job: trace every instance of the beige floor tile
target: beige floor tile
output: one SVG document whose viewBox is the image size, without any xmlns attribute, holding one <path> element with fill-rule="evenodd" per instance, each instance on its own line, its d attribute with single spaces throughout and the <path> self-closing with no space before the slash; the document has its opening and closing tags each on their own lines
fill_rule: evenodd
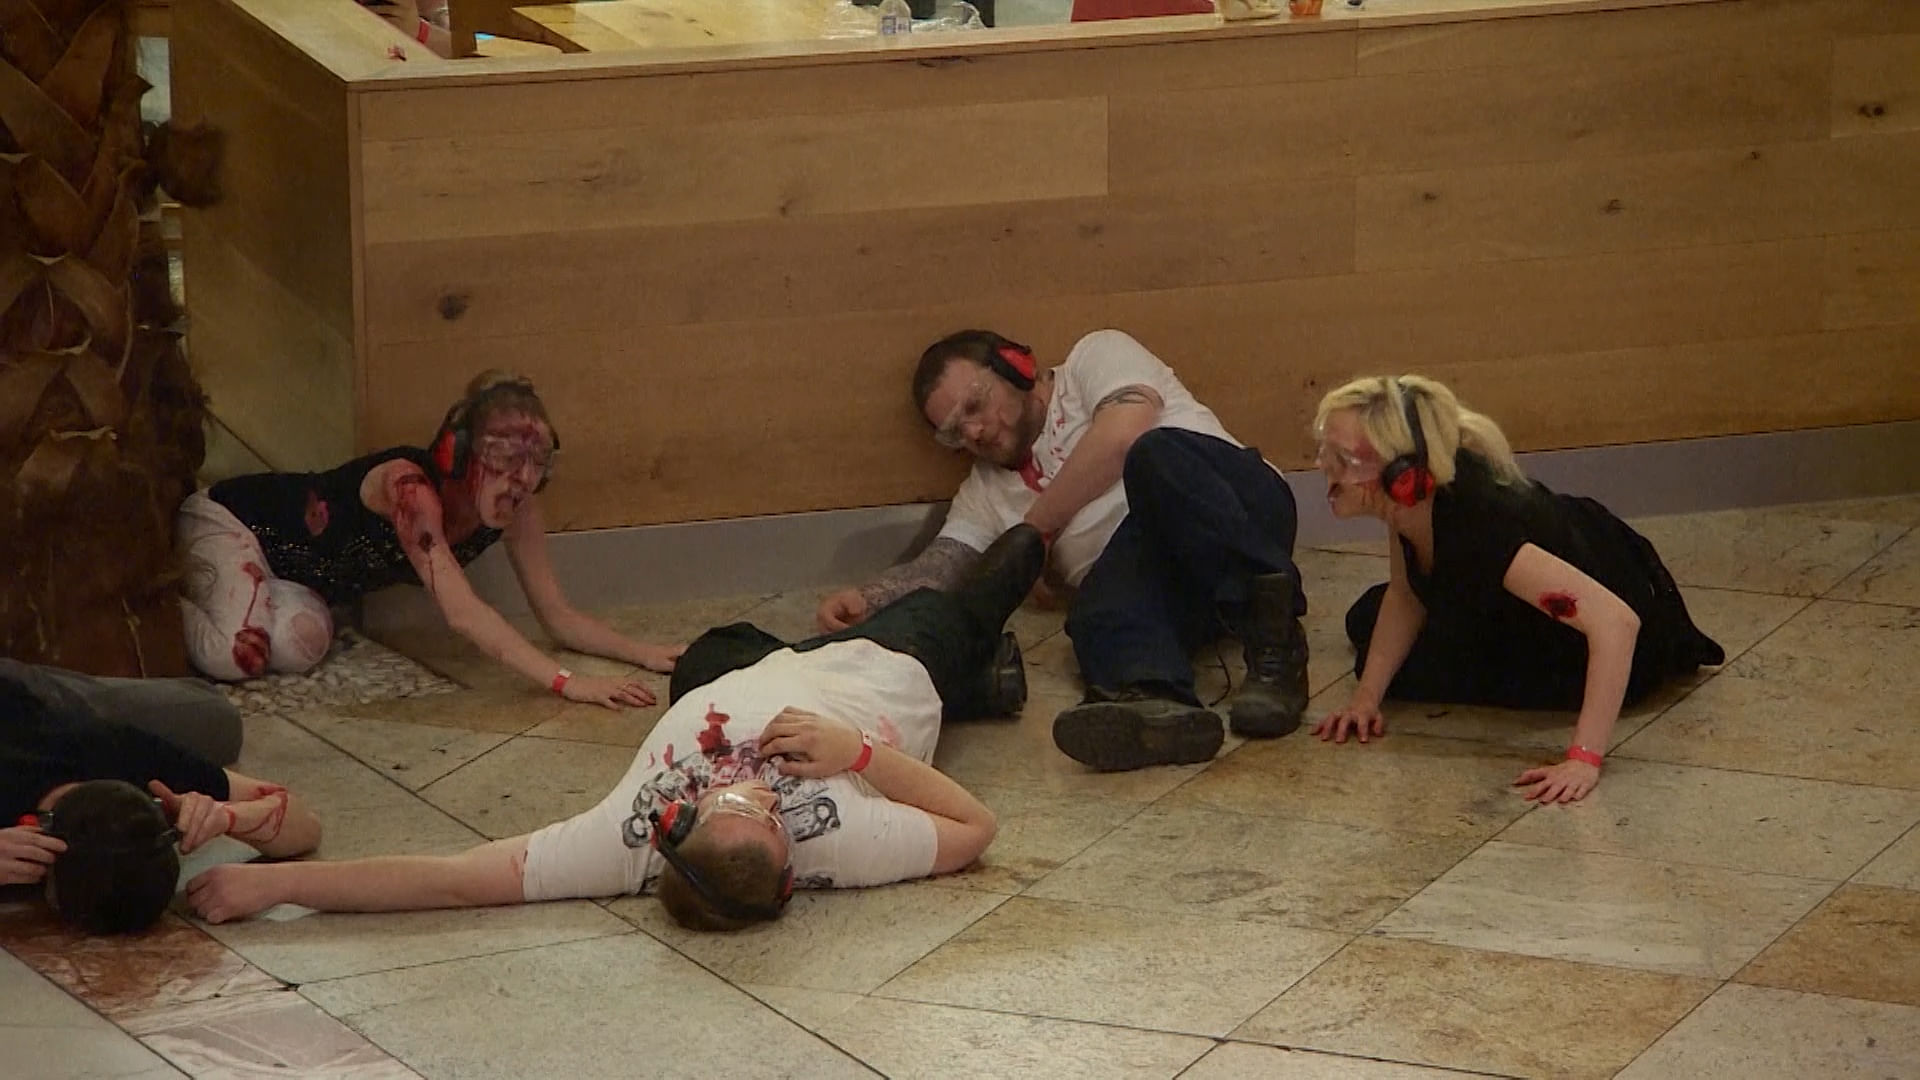
<svg viewBox="0 0 1920 1080">
<path fill-rule="evenodd" d="M 1857 883 L 1920 890 L 1920 827 L 1916 827 L 1878 856 L 1853 879 Z"/>
<path fill-rule="evenodd" d="M 1920 893 L 1896 888 L 1850 885 L 1842 887 L 1735 976 L 1738 982 L 1920 1007 Z"/>
<path fill-rule="evenodd" d="M 228 996 L 283 989 L 281 984 L 180 916 L 168 914 L 146 932 L 130 936 L 89 935 L 60 921 L 45 904 L 37 904 L 28 911 L 0 915 L 0 947 L 104 1016 L 114 1019 L 134 1012 Z"/>
<path fill-rule="evenodd" d="M 1920 793 L 1773 776 L 1678 766 L 1616 758 L 1609 762 L 1600 786 L 1579 804 L 1541 808 L 1514 823 L 1499 839 L 1552 848 L 1832 880 L 1844 880 L 1920 819 Z"/>
<path fill-rule="evenodd" d="M 1512 788 L 1511 780 L 1538 759 L 1478 742 L 1400 735 L 1362 745 L 1325 743 L 1307 734 L 1272 741 L 1252 741 L 1217 762 L 1156 804 L 1164 808 L 1197 807 L 1264 816 L 1290 817 L 1377 829 L 1487 839 L 1531 808 Z"/>
<path fill-rule="evenodd" d="M 1822 600 L 1811 604 L 1733 664 L 1726 673 L 1768 681 L 1894 695 L 1903 703 L 1920 699 L 1920 609 L 1855 604 Z"/>
<path fill-rule="evenodd" d="M 409 1080 L 417 1075 L 357 1033 L 295 993 L 273 991 L 160 1007 L 120 1018 L 125 1029 L 196 1077 L 320 1076 L 342 1080 Z"/>
<path fill-rule="evenodd" d="M 530 737 L 595 743 L 635 750 L 643 743 L 667 708 L 669 675 L 640 673 L 639 677 L 656 695 L 656 704 L 642 708 L 626 707 L 611 709 L 595 704 L 567 702 L 559 711 L 526 732 Z"/>
<path fill-rule="evenodd" d="M 1920 607 L 1920 531 L 1909 534 L 1850 575 L 1824 595 L 1831 599 Z"/>
<path fill-rule="evenodd" d="M 757 1001 L 642 934 L 628 934 L 303 986 L 300 992 L 432 1080 L 519 1080 L 539 1076 L 710 1080 L 723 1056 L 727 1075 L 739 1077 L 871 1077 L 866 1069 Z"/>
<path fill-rule="evenodd" d="M 1730 673 L 1717 677 L 1615 750 L 1616 756 L 1915 790 L 1920 790 L 1920 734 L 1892 695 L 1745 678 Z"/>
<path fill-rule="evenodd" d="M 800 890 L 780 920 L 727 934 L 688 931 L 673 923 L 657 900 L 649 896 L 621 898 L 608 909 L 705 967 L 732 982 L 858 993 L 871 991 L 1003 903 L 1006 897 L 988 892 L 936 888 L 922 881 L 870 889 Z"/>
<path fill-rule="evenodd" d="M 1460 1080 L 1461 1073 L 1426 1067 L 1313 1052 L 1229 1042 L 1218 1046 L 1180 1076 L 1180 1080 Z"/>
<path fill-rule="evenodd" d="M 1388 832 L 1293 819 L 1260 817 L 1196 809 L 1150 808 L 1027 890 L 1028 896 L 1157 911 L 1249 918 L 1317 929 L 1353 932 L 1364 930 L 1464 857 L 1474 846 L 1471 840 Z"/>
<path fill-rule="evenodd" d="M 862 1007 L 845 1012 L 819 1027 L 818 1034 L 893 1080 L 1016 1080 L 1171 1080 L 1213 1045 L 1203 1038 L 883 999 L 867 999 Z"/>
<path fill-rule="evenodd" d="M 1898 538 L 1906 527 L 1896 524 L 1815 517 L 1802 510 L 1759 509 L 1725 511 L 1635 520 L 1633 526 L 1651 541 L 1678 582 L 1683 585 L 1742 589 L 1779 595 L 1816 596 L 1826 591 Z"/>
<path fill-rule="evenodd" d="M 181 1076 L 163 1058 L 6 952 L 0 950 L 0 1000 L 6 1004 L 0 1019 L 0 1046 L 4 1046 L 7 1075 L 14 1080 L 77 1080 L 95 1077 L 146 1077 Z"/>
<path fill-rule="evenodd" d="M 485 841 L 480 834 L 418 798 L 401 791 L 399 798 L 384 799 L 366 805 L 318 810 L 324 828 L 321 845 L 311 858 L 338 860 L 397 854 L 457 854 Z"/>
<path fill-rule="evenodd" d="M 424 798 L 487 837 L 497 839 L 532 831 L 590 809 L 608 794 L 632 764 L 633 752 L 623 747 L 522 737 L 506 744 L 422 790 Z"/>
<path fill-rule="evenodd" d="M 576 901 L 493 908 L 372 914 L 309 913 L 288 918 L 261 918 L 206 927 L 209 932 L 247 960 L 276 977 L 296 985 L 577 940 L 631 933 L 631 926 L 591 902 Z"/>
<path fill-rule="evenodd" d="M 736 986 L 806 1029 L 816 1032 L 823 1026 L 846 1012 L 871 1006 L 875 999 L 865 994 L 822 990 L 818 989 L 735 982 Z"/>
<path fill-rule="evenodd" d="M 1235 1038 L 1438 1066 L 1523 1076 L 1608 1077 L 1624 1066 L 1716 988 L 1714 981 L 1392 939 L 1361 937 L 1233 1033 Z"/>
<path fill-rule="evenodd" d="M 316 735 L 407 788 L 416 791 L 498 746 L 510 737 L 505 734 L 415 723 L 342 716 L 334 709 L 314 709 L 290 715 L 291 722 Z"/>
<path fill-rule="evenodd" d="M 1731 984 L 1724 986 L 1618 1076 L 1623 1080 L 1854 1080 L 1889 1080 L 1920 1075 L 1920 1008 Z"/>
<path fill-rule="evenodd" d="M 520 734 L 560 713 L 569 703 L 530 685 L 518 685 L 488 690 L 461 689 L 451 693 L 437 693 L 328 707 L 328 713 L 344 722 L 360 719 L 459 729 L 510 736 Z"/>
<path fill-rule="evenodd" d="M 1772 509 L 1776 512 L 1793 513 L 1829 520 L 1868 522 L 1902 525 L 1909 527 L 1920 526 L 1920 494 L 1901 495 L 1783 505 Z"/>
<path fill-rule="evenodd" d="M 1175 914 L 1015 897 L 886 984 L 876 996 L 1218 1037 L 1225 1035 L 1341 946 L 1344 935 L 1239 921 L 1210 915 Z"/>
<path fill-rule="evenodd" d="M 1376 933 L 1457 946 L 1695 976 L 1729 977 L 1828 893 L 1831 883 L 1566 851 L 1491 841 L 1381 922 Z"/>
<path fill-rule="evenodd" d="M 1730 661 L 1738 658 L 1808 607 L 1810 600 L 1805 597 L 1787 597 L 1734 590 L 1687 586 L 1682 589 L 1689 614 L 1699 629 L 1721 645 Z"/>
<path fill-rule="evenodd" d="M 1011 788 L 975 787 L 971 792 L 993 810 L 1000 826 L 992 845 L 973 868 L 932 880 L 934 884 L 1016 895 L 1139 813 L 1142 807 L 1137 803 L 1082 795 L 1042 793 Z"/>
</svg>

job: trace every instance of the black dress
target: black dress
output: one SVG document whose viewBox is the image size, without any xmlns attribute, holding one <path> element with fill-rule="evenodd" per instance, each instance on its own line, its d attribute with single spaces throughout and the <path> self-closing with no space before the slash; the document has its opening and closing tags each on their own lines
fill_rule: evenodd
<svg viewBox="0 0 1920 1080">
<path fill-rule="evenodd" d="M 421 584 L 391 522 L 366 507 L 360 496 L 361 483 L 372 469 L 400 457 L 412 462 L 432 477 L 437 474 L 426 451 L 401 447 L 366 455 L 324 473 L 260 473 L 223 480 L 209 488 L 207 496 L 228 509 L 255 533 L 274 576 L 310 587 L 330 604 L 341 604 L 392 584 Z M 450 547 L 457 561 L 464 568 L 503 535 L 498 530 L 483 528 Z"/>
<path fill-rule="evenodd" d="M 1456 479 L 1435 494 L 1432 507 L 1434 547 L 1431 573 L 1421 571 L 1410 544 L 1401 539 L 1409 583 L 1427 611 L 1425 624 L 1387 693 L 1397 699 L 1524 708 L 1579 709 L 1586 690 L 1587 648 L 1586 635 L 1509 592 L 1502 583 L 1515 555 L 1529 542 L 1580 569 L 1623 600 L 1641 620 L 1625 700 L 1633 704 L 1670 677 L 1725 662 L 1724 650 L 1694 625 L 1677 586 L 1650 543 L 1594 499 L 1555 494 L 1536 481 L 1500 484 L 1484 458 L 1463 449 L 1456 457 Z M 1387 585 L 1371 587 L 1347 613 L 1347 629 L 1357 651 L 1355 672 L 1361 674 Z"/>
</svg>

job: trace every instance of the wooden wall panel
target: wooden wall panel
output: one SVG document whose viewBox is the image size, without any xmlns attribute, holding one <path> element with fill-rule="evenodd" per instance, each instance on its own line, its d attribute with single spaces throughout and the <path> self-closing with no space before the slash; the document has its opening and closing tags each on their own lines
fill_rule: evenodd
<svg viewBox="0 0 1920 1080">
<path fill-rule="evenodd" d="M 1170 203 L 1146 197 L 1066 200 L 894 212 L 883 229 L 864 215 L 797 218 L 770 228 L 760 222 L 370 245 L 367 252 L 369 334 L 376 343 L 799 316 L 814 312 L 908 309 L 938 303 L 1131 292 L 1342 273 L 1353 270 L 1351 190 L 1323 185 L 1288 198 L 1250 205 L 1222 194 Z"/>
<path fill-rule="evenodd" d="M 275 467 L 318 467 L 338 462 L 354 448 L 355 313 L 350 177 L 355 151 L 344 82 L 225 3 L 214 0 L 177 0 L 171 43 L 173 118 L 184 124 L 206 123 L 227 133 L 220 174 L 221 198 L 211 207 L 183 212 L 190 356 L 220 420 Z"/>
<path fill-rule="evenodd" d="M 1920 229 L 1831 237 L 1826 240 L 1824 325 L 1832 329 L 1905 323 L 1920 323 Z M 1908 370 L 1911 381 L 1920 382 L 1920 351 L 1912 355 Z"/>
<path fill-rule="evenodd" d="M 815 115 L 689 125 L 664 116 L 631 126 L 376 142 L 364 149 L 367 242 L 785 218 L 860 211 L 876 216 L 911 207 L 970 205 L 1101 195 L 1107 190 L 1106 102 L 1098 97 L 1020 104 L 963 104 L 870 115 Z M 1045 161 L 1045 168 L 999 169 L 960 166 L 997 159 Z"/>
<path fill-rule="evenodd" d="M 1696 150 L 1593 161 L 1577 160 L 1361 177 L 1356 198 L 1356 259 L 1360 269 L 1385 269 L 1596 252 L 1722 244 L 1920 226 L 1920 137 L 1904 135 L 1868 140 L 1827 140 Z"/>
<path fill-rule="evenodd" d="M 1841 38 L 1834 42 L 1834 77 L 1830 111 L 1834 135 L 1853 135 L 1920 130 L 1920 32 Z M 1920 5 L 1906 5 L 1910 9 L 1920 9 Z"/>
</svg>

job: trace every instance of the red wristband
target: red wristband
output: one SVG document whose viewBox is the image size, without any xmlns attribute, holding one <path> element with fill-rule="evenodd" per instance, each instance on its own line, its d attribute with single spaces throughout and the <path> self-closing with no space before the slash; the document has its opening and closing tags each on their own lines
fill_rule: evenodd
<svg viewBox="0 0 1920 1080">
<path fill-rule="evenodd" d="M 874 749 L 871 735 L 863 731 L 861 735 L 862 748 L 857 758 L 849 767 L 849 771 L 856 773 L 861 773 L 868 767 L 873 756 Z"/>
<path fill-rule="evenodd" d="M 419 19 L 419 25 L 415 35 L 418 42 L 423 44 L 429 43 L 430 25 L 424 17 Z"/>
<path fill-rule="evenodd" d="M 1566 752 L 1566 760 L 1578 761 L 1600 769 L 1603 764 L 1603 756 L 1599 753 L 1579 745 L 1573 745 Z"/>
<path fill-rule="evenodd" d="M 562 666 L 554 677 L 550 685 L 551 691 L 557 695 L 563 695 L 565 686 L 572 676 L 572 672 Z"/>
</svg>

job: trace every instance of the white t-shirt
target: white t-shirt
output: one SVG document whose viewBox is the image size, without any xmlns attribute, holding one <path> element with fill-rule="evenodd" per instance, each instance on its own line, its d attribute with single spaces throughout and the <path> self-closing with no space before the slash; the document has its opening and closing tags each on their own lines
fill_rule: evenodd
<svg viewBox="0 0 1920 1080">
<path fill-rule="evenodd" d="M 526 901 L 644 892 L 665 862 L 652 848 L 649 814 L 676 799 L 694 800 L 711 787 L 760 778 L 775 789 L 792 847 L 794 877 L 798 887 L 856 887 L 924 877 L 933 871 L 937 845 L 934 822 L 925 811 L 887 799 L 856 775 L 846 772 L 822 780 L 782 776 L 757 750 L 765 725 L 789 705 L 849 722 L 902 752 L 930 762 L 938 739 L 942 705 L 929 675 L 918 661 L 865 640 L 852 640 L 801 652 L 784 649 L 745 669 L 729 673 L 676 702 L 657 722 L 624 778 L 598 806 L 571 819 L 545 827 L 530 836 L 522 888 Z"/>
<path fill-rule="evenodd" d="M 941 535 L 982 551 L 1003 532 L 1022 522 L 1038 495 L 1059 471 L 1091 424 L 1094 409 L 1109 393 L 1134 384 L 1154 389 L 1165 403 L 1155 426 L 1188 430 L 1219 438 L 1237 447 L 1243 445 L 1228 434 L 1214 413 L 1195 399 L 1169 367 L 1126 333 L 1108 328 L 1083 337 L 1054 372 L 1054 385 L 1044 426 L 1032 448 L 1033 470 L 1027 474 L 978 461 L 953 498 Z M 1129 511 L 1123 484 L 1118 482 L 1079 511 L 1059 534 L 1053 548 L 1053 562 L 1068 584 L 1078 586 Z"/>
</svg>

